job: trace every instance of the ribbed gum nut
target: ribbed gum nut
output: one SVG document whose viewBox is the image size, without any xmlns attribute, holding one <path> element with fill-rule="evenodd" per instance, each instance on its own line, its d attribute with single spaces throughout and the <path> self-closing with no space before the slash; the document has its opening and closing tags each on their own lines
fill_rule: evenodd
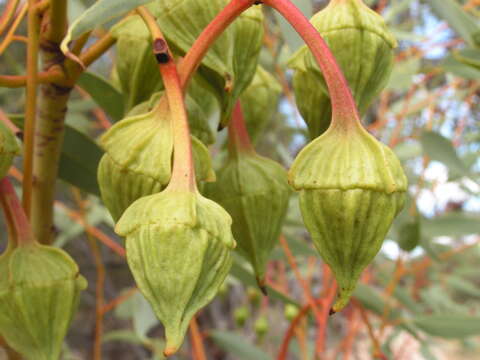
<svg viewBox="0 0 480 360">
<path fill-rule="evenodd" d="M 187 95 L 185 97 L 185 102 L 188 117 L 189 127 L 191 134 L 205 144 L 210 145 L 215 142 L 215 135 L 210 124 L 218 124 L 219 113 L 218 103 L 217 99 L 213 96 L 207 88 L 199 84 L 198 77 L 196 81 L 192 81 L 189 87 Z M 160 91 L 153 94 L 150 99 L 139 104 L 134 107 L 128 112 L 127 117 L 143 114 L 152 110 L 164 94 L 164 91 Z"/>
<path fill-rule="evenodd" d="M 282 87 L 275 77 L 259 65 L 251 83 L 241 96 L 241 101 L 243 105 L 243 113 L 249 136 L 252 142 L 256 143 L 263 134 L 266 128 L 271 121 L 274 114 L 277 108 L 279 98 L 282 91 Z"/>
<path fill-rule="evenodd" d="M 152 307 L 165 328 L 166 338 L 165 356 L 171 355 L 177 351 L 182 343 L 190 321 L 196 312 L 210 302 L 222 286 L 232 264 L 231 250 L 236 246 L 231 231 L 231 218 L 221 206 L 203 197 L 199 193 L 181 192 L 167 189 L 164 192 L 139 199 L 128 208 L 117 224 L 115 231 L 126 238 L 127 261 L 139 288 Z"/>
<path fill-rule="evenodd" d="M 159 90 L 163 87 L 157 63 L 153 54 L 151 35 L 146 25 L 138 15 L 133 15 L 112 27 L 111 32 L 112 36 L 116 39 L 116 72 L 122 92 L 125 96 L 125 111 L 127 112 L 132 108 L 138 104 L 149 99 L 152 93 Z"/>
<path fill-rule="evenodd" d="M 382 17 L 364 4 L 362 0 L 331 0 L 327 7 L 313 16 L 311 22 L 325 40 L 335 57 L 352 91 L 361 116 L 365 113 L 372 102 L 387 84 L 394 63 L 393 50 L 398 43 L 388 29 Z M 291 58 L 289 66 L 297 70 L 293 81 L 297 104 L 304 119 L 309 127 L 311 138 L 315 138 L 328 128 L 331 117 L 331 110 L 327 88 L 320 70 L 311 52 L 304 46 Z"/>
<path fill-rule="evenodd" d="M 213 44 L 202 61 L 199 71 L 206 80 L 214 87 L 221 104 L 222 128 L 226 125 L 231 113 L 233 106 L 240 95 L 250 83 L 255 73 L 262 44 L 264 31 L 263 22 L 264 16 L 260 6 L 255 6 L 242 13 L 222 34 Z M 163 0 L 155 4 L 158 8 L 157 20 L 170 45 L 180 53 L 186 53 L 203 30 L 229 2 L 229 0 Z"/>
<path fill-rule="evenodd" d="M 105 151 L 98 168 L 98 181 L 103 201 L 116 222 L 128 206 L 140 197 L 161 191 L 168 183 L 171 176 L 171 159 L 173 148 L 173 135 L 168 111 L 161 112 L 157 109 L 145 114 L 127 118 L 115 124 L 101 138 L 101 144 Z"/>
<path fill-rule="evenodd" d="M 101 137 L 101 143 L 105 151 L 98 168 L 98 181 L 102 198 L 115 221 L 119 219 L 123 212 L 136 200 L 144 196 L 160 192 L 169 182 L 171 175 L 173 144 L 173 135 L 169 112 L 155 109 L 148 113 L 127 118 L 115 124 Z M 212 181 L 216 178 L 212 168 L 211 160 L 208 150 L 199 140 L 192 137 L 192 144 L 195 167 L 199 180 L 206 181 Z"/>
<path fill-rule="evenodd" d="M 78 306 L 80 291 L 86 288 L 87 282 L 79 273 L 78 267 L 71 257 L 61 249 L 35 244 L 18 247 L 8 252 L 0 258 L 0 332 L 8 344 L 27 359 L 44 360 L 55 360 L 59 359 L 64 339 Z"/>
<path fill-rule="evenodd" d="M 363 270 L 373 259 L 380 249 L 383 241 L 395 217 L 403 207 L 407 188 L 407 180 L 399 160 L 389 148 L 378 141 L 358 124 L 343 127 L 332 125 L 324 134 L 313 141 L 302 150 L 294 161 L 289 173 L 289 181 L 294 188 L 300 192 L 300 205 L 304 222 L 322 259 L 331 267 L 339 286 L 339 298 L 332 308 L 334 312 L 341 310 L 347 303 Z"/>
<path fill-rule="evenodd" d="M 7 173 L 12 164 L 13 158 L 19 153 L 20 149 L 15 136 L 9 128 L 0 120 L 0 178 L 3 178 Z"/>
<path fill-rule="evenodd" d="M 260 156 L 255 153 L 239 151 L 235 155 L 231 155 L 225 165 L 218 173 L 216 182 L 207 184 L 205 188 L 205 195 L 219 203 L 232 216 L 233 222 L 232 230 L 238 245 L 237 249 L 251 264 L 255 272 L 259 285 L 263 287 L 266 267 L 270 254 L 278 240 L 287 209 L 291 191 L 287 179 L 287 174 L 284 168 L 276 162 Z"/>
</svg>

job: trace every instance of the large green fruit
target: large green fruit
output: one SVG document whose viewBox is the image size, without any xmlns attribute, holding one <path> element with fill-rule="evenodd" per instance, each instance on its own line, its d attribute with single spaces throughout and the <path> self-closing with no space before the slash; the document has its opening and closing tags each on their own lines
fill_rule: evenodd
<svg viewBox="0 0 480 360">
<path fill-rule="evenodd" d="M 232 217 L 233 221 L 232 231 L 237 242 L 239 251 L 251 264 L 255 272 L 259 285 L 263 288 L 266 267 L 270 254 L 278 240 L 287 209 L 291 190 L 288 185 L 286 172 L 284 168 L 274 161 L 258 155 L 252 151 L 239 151 L 231 152 L 227 162 L 218 173 L 217 182 L 207 184 L 205 191 L 206 195 L 224 207 Z"/>
<path fill-rule="evenodd" d="M 98 168 L 98 181 L 103 201 L 116 222 L 128 206 L 141 197 L 159 192 L 167 186 L 170 180 L 172 168 L 173 137 L 172 118 L 165 98 L 161 98 L 157 107 L 156 105 L 149 113 L 129 117 L 115 124 L 101 137 L 101 144 L 105 151 Z M 211 165 L 211 159 L 207 148 L 198 140 L 192 137 L 192 142 L 194 161 L 199 180 L 209 181 L 215 178 Z"/>
<path fill-rule="evenodd" d="M 232 264 L 231 251 L 236 245 L 231 232 L 231 219 L 225 210 L 212 201 L 202 197 L 199 193 L 181 192 L 167 189 L 161 193 L 145 197 L 132 204 L 125 212 L 118 223 L 115 230 L 120 235 L 126 237 L 127 261 L 139 288 L 152 306 L 157 316 L 165 327 L 166 337 L 165 355 L 170 355 L 177 351 L 182 343 L 190 321 L 197 311 L 211 301 L 222 285 Z"/>
<path fill-rule="evenodd" d="M 0 257 L 0 333 L 12 348 L 23 355 L 29 360 L 59 360 L 64 339 L 77 308 L 80 291 L 86 288 L 87 282 L 79 273 L 78 266 L 67 253 L 60 249 L 33 243 L 8 250 L 5 254 Z"/>
<path fill-rule="evenodd" d="M 384 239 L 395 217 L 403 207 L 407 188 L 407 180 L 399 160 L 389 148 L 378 141 L 363 128 L 358 121 L 348 125 L 334 124 L 322 135 L 310 143 L 299 153 L 289 172 L 289 180 L 292 186 L 300 192 L 300 205 L 304 222 L 313 239 L 314 244 L 325 262 L 331 267 L 339 286 L 339 298 L 333 307 L 333 311 L 340 311 L 347 303 L 363 270 L 373 259 L 380 249 Z"/>
</svg>

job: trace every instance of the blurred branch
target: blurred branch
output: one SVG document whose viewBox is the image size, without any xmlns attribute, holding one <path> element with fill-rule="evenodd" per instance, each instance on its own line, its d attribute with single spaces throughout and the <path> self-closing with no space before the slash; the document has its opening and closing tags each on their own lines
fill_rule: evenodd
<svg viewBox="0 0 480 360">
<path fill-rule="evenodd" d="M 93 360 L 101 360 L 102 356 L 101 348 L 102 342 L 104 324 L 103 323 L 104 314 L 103 310 L 105 299 L 104 300 L 105 270 L 105 266 L 102 260 L 101 253 L 97 243 L 93 238 L 90 233 L 86 232 L 89 244 L 93 254 L 96 272 L 95 321 L 95 333 L 93 351 Z M 82 199 L 80 191 L 76 188 L 72 186 L 72 192 L 79 211 L 79 217 L 85 230 L 88 226 L 86 215 L 85 201 Z"/>
<path fill-rule="evenodd" d="M 205 349 L 203 343 L 202 336 L 199 329 L 196 319 L 196 316 L 194 316 L 191 321 L 190 324 L 190 328 L 191 342 L 193 354 L 193 360 L 207 360 L 207 358 L 205 354 Z"/>
<path fill-rule="evenodd" d="M 362 319 L 367 328 L 369 336 L 372 342 L 373 346 L 373 357 L 377 359 L 387 360 L 387 357 L 382 353 L 381 348 L 380 341 L 376 336 L 374 332 L 373 328 L 369 320 L 368 315 L 363 307 L 357 300 L 353 299 L 352 302 L 354 305 L 359 311 Z"/>
<path fill-rule="evenodd" d="M 2 42 L 0 44 L 0 56 L 8 46 L 10 43 L 14 34 L 23 19 L 27 13 L 28 9 L 28 5 L 26 2 L 21 8 L 19 12 L 14 21 L 8 30 L 8 31 Z"/>
<path fill-rule="evenodd" d="M 34 137 L 36 125 L 37 86 L 38 56 L 40 40 L 39 35 L 40 26 L 37 12 L 35 10 L 35 0 L 28 0 L 28 32 L 27 55 L 27 75 L 26 94 L 25 115 L 24 138 L 24 156 L 23 169 L 24 175 L 22 185 L 23 194 L 22 195 L 23 205 L 26 214 L 29 219 L 31 218 L 31 209 L 33 186 L 33 168 L 34 146 Z"/>
<path fill-rule="evenodd" d="M 19 2 L 19 0 L 8 0 L 6 5 L 1 16 L 0 17 L 0 35 L 5 31 L 9 24 L 11 20 L 14 16 L 18 6 Z"/>
</svg>

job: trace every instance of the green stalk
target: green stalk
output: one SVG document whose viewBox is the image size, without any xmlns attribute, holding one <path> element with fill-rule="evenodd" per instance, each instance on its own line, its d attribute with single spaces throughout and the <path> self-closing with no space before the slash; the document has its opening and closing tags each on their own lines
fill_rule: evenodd
<svg viewBox="0 0 480 360">
<path fill-rule="evenodd" d="M 63 142 L 65 117 L 67 109 L 67 105 L 73 85 L 60 85 L 53 83 L 47 83 L 40 86 L 38 117 L 35 132 L 33 164 L 33 175 L 34 179 L 32 191 L 31 222 L 34 235 L 40 243 L 49 244 L 53 241 L 54 228 L 53 222 L 55 187 L 58 171 L 58 166 Z M 40 41 L 40 48 L 43 64 L 43 70 L 47 71 L 53 66 L 63 64 L 65 58 L 60 49 L 60 43 L 65 35 L 67 28 L 67 0 L 51 0 L 50 7 L 43 20 Z"/>
</svg>

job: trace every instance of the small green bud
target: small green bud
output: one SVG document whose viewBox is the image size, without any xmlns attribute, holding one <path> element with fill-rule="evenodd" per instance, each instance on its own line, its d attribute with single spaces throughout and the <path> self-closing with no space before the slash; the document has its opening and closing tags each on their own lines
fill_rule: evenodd
<svg viewBox="0 0 480 360">
<path fill-rule="evenodd" d="M 245 325 L 246 321 L 250 315 L 250 312 L 247 306 L 242 306 L 235 309 L 233 314 L 234 320 L 237 326 L 241 327 Z"/>
<path fill-rule="evenodd" d="M 267 319 L 266 316 L 260 316 L 255 322 L 254 326 L 254 330 L 256 335 L 260 340 L 263 339 L 268 332 L 269 330 L 269 324 Z"/>
<path fill-rule="evenodd" d="M 299 311 L 298 307 L 292 304 L 286 304 L 285 307 L 284 311 L 284 315 L 287 320 L 292 321 L 298 316 L 299 312 Z"/>
</svg>

